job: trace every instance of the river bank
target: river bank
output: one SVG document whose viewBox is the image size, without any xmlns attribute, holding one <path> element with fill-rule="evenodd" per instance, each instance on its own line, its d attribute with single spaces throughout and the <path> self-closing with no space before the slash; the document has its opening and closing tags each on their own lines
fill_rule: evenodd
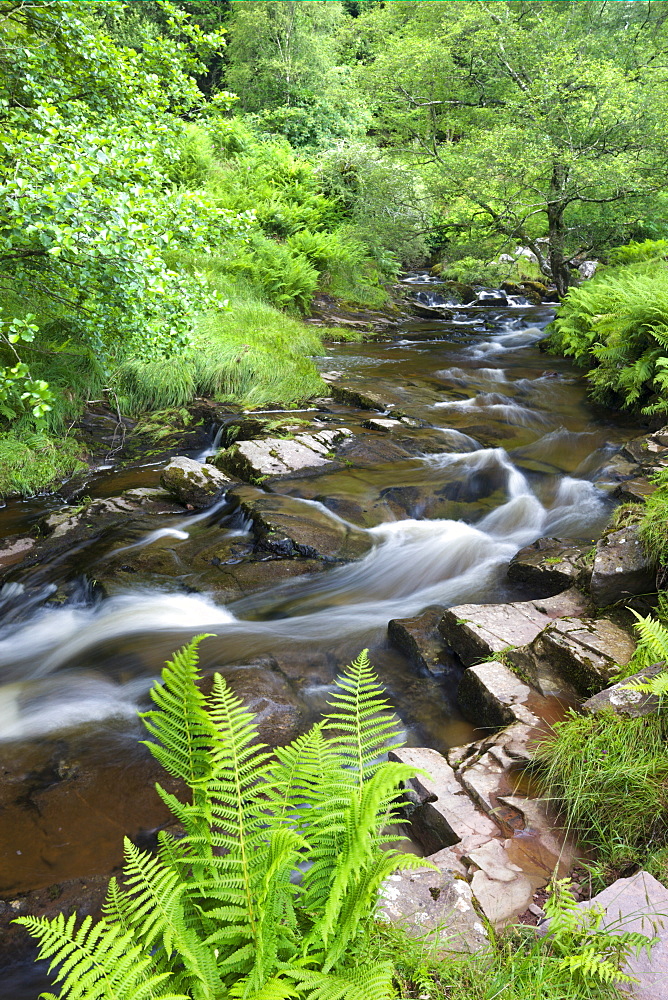
<svg viewBox="0 0 668 1000">
<path fill-rule="evenodd" d="M 487 843 L 526 842 L 529 822 L 514 802 L 498 826 L 499 797 L 523 797 L 506 779 L 526 757 L 533 729 L 591 688 L 567 675 L 550 687 L 540 669 L 546 655 L 538 648 L 565 619 L 607 620 L 576 587 L 584 587 L 593 543 L 603 532 L 618 498 L 664 453 L 628 444 L 639 430 L 589 405 L 578 375 L 564 359 L 547 359 L 537 351 L 550 307 L 505 300 L 426 319 L 396 317 L 384 332 L 386 341 L 332 346 L 319 364 L 330 392 L 300 411 L 240 413 L 203 403 L 188 425 L 164 435 L 132 463 L 97 469 L 63 496 L 6 507 L 2 548 L 5 622 L 1 637 L 4 804 L 3 917 L 83 905 L 94 909 L 103 883 L 119 862 L 123 831 L 149 845 L 167 816 L 151 790 L 155 776 L 137 738 L 135 714 L 164 658 L 194 632 L 213 631 L 204 669 L 222 669 L 235 690 L 258 712 L 264 740 L 281 743 L 303 729 L 321 710 L 337 670 L 366 645 L 403 723 L 409 747 L 439 754 L 442 781 L 456 781 L 487 825 Z M 628 625 L 616 616 L 606 631 L 620 630 L 600 678 L 605 687 Z M 200 477 L 188 492 L 175 452 L 199 466 Z M 523 737 L 488 734 L 508 724 L 525 726 Z M 490 627 L 490 608 L 503 608 L 505 632 Z M 113 415 L 91 414 L 113 442 Z M 481 790 L 475 776 L 491 774 L 504 785 Z M 510 646 L 520 647 L 514 666 L 523 672 L 519 682 L 506 661 Z M 561 538 L 561 548 L 535 548 L 538 538 Z M 435 293 L 433 281 L 408 285 L 415 292 Z M 433 854 L 434 844 L 424 833 L 416 849 Z M 467 843 L 452 865 L 484 845 Z M 476 660 L 497 656 L 494 667 L 471 667 Z M 17 958 L 18 931 L 11 931 L 11 949 Z M 553 595 L 568 588 L 566 604 Z"/>
</svg>

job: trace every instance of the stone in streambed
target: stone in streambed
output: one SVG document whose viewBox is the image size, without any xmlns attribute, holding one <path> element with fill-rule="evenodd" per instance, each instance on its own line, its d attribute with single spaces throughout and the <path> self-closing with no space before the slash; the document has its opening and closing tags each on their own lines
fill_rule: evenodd
<svg viewBox="0 0 668 1000">
<path fill-rule="evenodd" d="M 319 559 L 329 562 L 348 561 L 361 558 L 371 549 L 373 542 L 369 534 L 342 521 L 319 506 L 311 502 L 279 494 L 269 494 L 249 486 L 236 486 L 229 491 L 229 495 L 237 500 L 242 511 L 252 519 L 257 549 L 282 558 L 301 557 Z"/>
<path fill-rule="evenodd" d="M 538 611 L 532 602 L 516 602 L 507 604 L 487 605 L 468 604 L 453 607 L 445 611 L 439 625 L 440 632 L 466 665 L 488 658 L 514 647 L 529 643 L 550 623 L 550 617 Z"/>
<path fill-rule="evenodd" d="M 551 622 L 530 644 L 510 651 L 506 654 L 509 661 L 524 672 L 536 683 L 540 690 L 544 690 L 543 677 L 556 675 L 581 695 L 589 696 L 607 687 L 619 667 L 628 664 L 635 649 L 635 641 L 624 631 L 607 618 L 594 621 L 575 618 L 562 618 Z"/>
<path fill-rule="evenodd" d="M 667 668 L 665 663 L 659 663 L 651 666 L 596 694 L 583 703 L 582 708 L 586 713 L 593 714 L 612 711 L 621 716 L 629 718 L 635 718 L 647 715 L 654 715 L 660 710 L 660 699 L 652 694 L 628 689 L 628 685 L 636 683 L 644 683 L 660 674 L 665 672 Z"/>
<path fill-rule="evenodd" d="M 441 607 L 434 607 L 427 610 L 420 615 L 411 618 L 391 620 L 388 624 L 388 638 L 409 660 L 423 675 L 432 674 L 438 676 L 449 667 L 454 667 L 453 658 L 438 630 L 438 625 L 445 610 Z"/>
<path fill-rule="evenodd" d="M 615 489 L 613 495 L 623 503 L 643 503 L 651 496 L 655 493 L 658 487 L 647 479 L 643 477 L 638 477 L 624 482 L 618 485 Z"/>
<path fill-rule="evenodd" d="M 179 500 L 182 504 L 196 508 L 206 507 L 214 501 L 220 492 L 229 486 L 234 481 L 212 466 L 184 456 L 175 456 L 162 472 L 160 481 L 163 487 Z"/>
<path fill-rule="evenodd" d="M 536 707 L 541 698 L 529 685 L 524 683 L 503 663 L 496 661 L 490 661 L 485 663 L 470 667 L 463 673 L 458 690 L 458 702 L 465 717 L 481 728 L 488 729 L 501 728 L 517 721 L 536 726 L 540 720 L 530 706 Z"/>
<path fill-rule="evenodd" d="M 394 403 L 374 391 L 358 389 L 336 383 L 331 383 L 331 393 L 334 400 L 360 409 L 386 412 L 394 408 Z M 404 414 L 400 411 L 394 410 L 394 415 L 399 416 Z"/>
<path fill-rule="evenodd" d="M 22 561 L 36 543 L 34 539 L 28 536 L 13 536 L 4 539 L 0 547 L 0 572 Z"/>
<path fill-rule="evenodd" d="M 427 771 L 428 777 L 421 775 L 411 780 L 408 785 L 415 793 L 420 804 L 410 815 L 411 834 L 431 854 L 461 842 L 463 850 L 472 849 L 501 834 L 498 825 L 475 805 L 458 780 L 453 769 L 437 751 L 426 748 L 403 748 L 389 752 L 389 759 Z"/>
<path fill-rule="evenodd" d="M 267 477 L 284 476 L 333 465 L 333 450 L 352 433 L 348 428 L 338 427 L 307 434 L 299 434 L 292 438 L 267 438 L 243 441 L 219 452 L 213 461 L 215 467 L 234 474 L 247 481 L 256 482 Z"/>
<path fill-rule="evenodd" d="M 581 561 L 589 547 L 570 544 L 555 538 L 541 538 L 532 544 L 520 550 L 510 563 L 508 570 L 508 577 L 511 581 L 528 587 L 542 597 L 552 596 L 574 585 L 581 577 L 583 570 Z"/>
<path fill-rule="evenodd" d="M 655 566 L 645 552 L 639 537 L 637 524 L 631 524 L 621 529 L 607 534 L 598 541 L 590 584 L 590 592 L 597 605 L 603 607 L 628 598 L 633 595 L 655 592 Z"/>
</svg>

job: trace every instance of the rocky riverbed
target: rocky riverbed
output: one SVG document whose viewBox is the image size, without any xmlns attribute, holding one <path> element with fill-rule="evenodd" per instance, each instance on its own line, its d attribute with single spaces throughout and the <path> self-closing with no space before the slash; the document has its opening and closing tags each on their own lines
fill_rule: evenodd
<svg viewBox="0 0 668 1000">
<path fill-rule="evenodd" d="M 97 908 L 107 876 L 119 865 L 123 833 L 147 845 L 169 818 L 151 788 L 157 774 L 141 746 L 136 716 L 165 657 L 195 633 L 215 633 L 202 648 L 204 671 L 220 670 L 259 717 L 263 740 L 274 745 L 291 738 L 318 716 L 338 670 L 366 646 L 403 723 L 408 748 L 399 754 L 433 775 L 408 791 L 413 848 L 438 862 L 440 882 L 412 875 L 386 892 L 386 916 L 423 924 L 450 918 L 464 948 L 485 938 L 480 914 L 499 927 L 525 911 L 557 865 L 567 871 L 577 851 L 531 791 L 532 748 L 547 724 L 609 686 L 616 664 L 628 662 L 634 647 L 623 608 L 633 600 L 641 608 L 654 578 L 631 527 L 604 534 L 616 502 L 648 495 L 650 470 L 668 463 L 668 431 L 645 433 L 591 407 L 573 367 L 538 351 L 550 306 L 507 296 L 444 308 L 433 300 L 438 283 L 424 278 L 407 284 L 435 316 L 393 319 L 382 343 L 335 345 L 321 362 L 328 393 L 301 411 L 242 413 L 203 402 L 165 431 L 128 425 L 120 449 L 112 416 L 101 411 L 87 415 L 90 436 L 110 443 L 105 456 L 85 480 L 66 485 L 60 496 L 9 505 L 2 511 L 0 689 L 2 790 L 0 886 L 3 960 L 11 964 L 29 953 L 26 938 L 8 923 L 18 913 Z M 32 973 L 20 969 L 13 987 L 16 998 L 37 996 Z"/>
</svg>

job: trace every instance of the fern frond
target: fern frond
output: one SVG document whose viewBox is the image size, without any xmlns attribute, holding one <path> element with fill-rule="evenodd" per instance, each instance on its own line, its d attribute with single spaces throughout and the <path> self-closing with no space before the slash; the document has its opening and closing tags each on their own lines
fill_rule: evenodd
<svg viewBox="0 0 668 1000">
<path fill-rule="evenodd" d="M 395 995 L 393 987 L 393 968 L 391 962 L 379 962 L 363 969 L 357 968 L 343 971 L 338 974 L 327 973 L 297 969 L 285 969 L 285 975 L 300 983 L 301 991 L 306 992 L 306 1000 L 388 1000 Z"/>
<path fill-rule="evenodd" d="M 66 919 L 61 913 L 54 921 L 36 917 L 22 917 L 17 919 L 39 943 L 39 959 L 52 960 L 49 969 L 60 986 L 60 1000 L 170 1000 L 190 1000 L 186 995 L 163 991 L 160 987 L 168 986 L 169 974 L 155 972 L 153 958 L 139 945 L 133 942 L 133 933 L 103 919 L 93 925 L 90 915 L 76 929 L 76 913 Z"/>
<path fill-rule="evenodd" d="M 325 730 L 332 732 L 331 745 L 348 762 L 356 783 L 361 787 L 366 777 L 377 768 L 380 757 L 398 746 L 398 721 L 389 704 L 383 696 L 384 690 L 369 662 L 367 650 L 363 650 L 358 657 L 335 681 L 339 691 L 333 695 L 329 703 L 334 710 L 325 716 Z"/>
<path fill-rule="evenodd" d="M 141 716 L 148 731 L 158 742 L 145 741 L 145 745 L 169 774 L 180 779 L 193 789 L 206 782 L 211 773 L 211 762 L 208 751 L 214 734 L 213 726 L 205 707 L 205 700 L 197 685 L 199 675 L 197 670 L 199 644 L 209 635 L 199 635 L 177 652 L 162 672 L 162 684 L 153 685 L 151 697 L 158 709 L 144 713 Z"/>
</svg>

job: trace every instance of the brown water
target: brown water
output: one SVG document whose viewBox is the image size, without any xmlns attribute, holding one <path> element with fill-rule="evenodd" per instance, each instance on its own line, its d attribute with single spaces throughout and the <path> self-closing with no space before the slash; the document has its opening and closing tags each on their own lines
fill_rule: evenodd
<svg viewBox="0 0 668 1000">
<path fill-rule="evenodd" d="M 197 632 L 216 633 L 201 648 L 204 669 L 225 668 L 270 716 L 277 706 L 287 736 L 316 717 L 325 703 L 337 670 L 367 646 L 403 722 L 408 742 L 443 749 L 473 739 L 476 730 L 459 715 L 455 690 L 460 670 L 453 658 L 438 677 L 422 678 L 386 640 L 387 621 L 415 614 L 429 606 L 518 597 L 505 580 L 505 567 L 518 549 L 541 536 L 594 539 L 609 517 L 611 477 L 606 468 L 619 445 L 638 431 L 592 409 L 580 378 L 568 362 L 541 354 L 537 346 L 550 315 L 545 307 L 471 308 L 454 317 L 407 323 L 393 342 L 331 347 L 320 365 L 327 377 L 380 395 L 391 411 L 405 412 L 420 425 L 406 430 L 411 448 L 395 448 L 393 436 L 361 428 L 371 414 L 334 403 L 300 417 L 349 426 L 358 436 L 346 466 L 325 474 L 274 483 L 271 488 L 312 503 L 366 530 L 373 547 L 361 560 L 226 600 L 210 569 L 212 551 L 222 566 L 246 565 L 254 559 L 249 529 L 231 505 L 221 504 L 203 516 L 151 518 L 103 536 L 55 563 L 11 580 L 0 593 L 7 615 L 0 633 L 0 763 L 5 777 L 0 794 L 0 897 L 110 870 L 119 862 L 122 835 L 147 836 L 167 818 L 151 787 L 156 775 L 142 747 L 136 713 L 166 656 Z M 102 497 L 158 482 L 158 466 L 103 471 L 90 482 L 89 494 Z M 59 504 L 54 497 L 11 505 L 0 513 L 0 533 L 23 531 Z M 34 998 L 38 990 L 30 972 L 11 979 L 11 996 Z M 48 602 L 56 584 L 68 581 L 70 601 L 59 605 Z M 433 282 L 412 284 L 428 301 L 437 289 Z M 122 547 L 132 574 L 117 556 Z M 100 580 L 105 596 L 89 584 Z"/>
</svg>

